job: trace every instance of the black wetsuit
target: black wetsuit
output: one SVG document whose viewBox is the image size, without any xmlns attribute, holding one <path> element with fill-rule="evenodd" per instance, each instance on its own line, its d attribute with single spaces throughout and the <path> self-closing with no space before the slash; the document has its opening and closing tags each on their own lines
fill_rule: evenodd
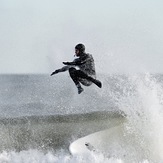
<svg viewBox="0 0 163 163">
<path fill-rule="evenodd" d="M 69 73 L 72 79 L 77 86 L 79 83 L 79 82 L 86 86 L 90 86 L 94 81 L 96 77 L 95 67 L 94 60 L 91 54 L 85 53 L 81 53 L 79 58 L 77 58 L 72 62 L 65 62 L 63 63 L 67 65 L 65 66 L 60 69 L 58 69 L 59 72 L 63 72 L 67 70 L 69 70 Z M 79 70 L 75 68 L 76 67 L 80 68 L 79 69 Z"/>
</svg>

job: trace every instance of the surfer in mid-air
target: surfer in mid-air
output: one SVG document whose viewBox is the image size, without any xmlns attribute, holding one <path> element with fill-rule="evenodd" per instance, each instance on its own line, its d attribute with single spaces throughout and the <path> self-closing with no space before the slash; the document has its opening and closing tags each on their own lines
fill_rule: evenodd
<svg viewBox="0 0 163 163">
<path fill-rule="evenodd" d="M 95 66 L 93 57 L 92 56 L 92 55 L 85 52 L 85 46 L 82 44 L 77 44 L 75 47 L 75 55 L 79 58 L 74 59 L 72 62 L 63 62 L 63 64 L 67 66 L 65 66 L 52 72 L 51 76 L 60 72 L 63 72 L 69 70 L 70 77 L 71 77 L 76 86 L 78 90 L 78 94 L 79 94 L 85 90 L 81 87 L 81 83 L 82 84 L 85 86 L 89 86 L 93 83 L 97 85 L 100 89 L 102 87 L 102 83 L 98 80 L 96 78 Z M 75 67 L 78 67 L 79 69 L 78 71 Z"/>
</svg>

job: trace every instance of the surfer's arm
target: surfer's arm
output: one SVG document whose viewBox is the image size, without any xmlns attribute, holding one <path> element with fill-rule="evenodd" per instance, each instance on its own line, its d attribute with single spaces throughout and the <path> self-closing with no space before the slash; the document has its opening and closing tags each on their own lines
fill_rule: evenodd
<svg viewBox="0 0 163 163">
<path fill-rule="evenodd" d="M 84 64 L 88 61 L 86 60 L 89 60 L 89 58 L 83 58 L 82 60 L 79 58 L 76 59 L 72 62 L 63 62 L 63 64 L 67 65 L 76 66 Z"/>
<path fill-rule="evenodd" d="M 67 71 L 70 67 L 71 66 L 65 66 L 61 68 L 56 70 L 53 72 L 52 72 L 51 76 L 58 73 Z"/>
</svg>

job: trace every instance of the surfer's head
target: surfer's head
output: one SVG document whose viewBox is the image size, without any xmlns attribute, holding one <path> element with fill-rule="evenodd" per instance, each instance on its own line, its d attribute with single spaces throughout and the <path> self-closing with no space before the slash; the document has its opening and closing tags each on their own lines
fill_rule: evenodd
<svg viewBox="0 0 163 163">
<path fill-rule="evenodd" d="M 77 44 L 75 47 L 75 52 L 76 56 L 80 56 L 80 54 L 85 52 L 85 46 L 84 45 L 80 43 L 81 44 Z"/>
</svg>

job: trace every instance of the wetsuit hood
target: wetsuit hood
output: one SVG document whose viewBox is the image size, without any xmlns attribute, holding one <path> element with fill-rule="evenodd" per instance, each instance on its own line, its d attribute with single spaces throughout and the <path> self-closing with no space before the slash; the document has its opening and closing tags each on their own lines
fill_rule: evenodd
<svg viewBox="0 0 163 163">
<path fill-rule="evenodd" d="M 85 46 L 84 45 L 80 43 L 81 44 L 77 44 L 75 47 L 75 49 L 79 50 L 80 54 L 85 52 Z"/>
</svg>

